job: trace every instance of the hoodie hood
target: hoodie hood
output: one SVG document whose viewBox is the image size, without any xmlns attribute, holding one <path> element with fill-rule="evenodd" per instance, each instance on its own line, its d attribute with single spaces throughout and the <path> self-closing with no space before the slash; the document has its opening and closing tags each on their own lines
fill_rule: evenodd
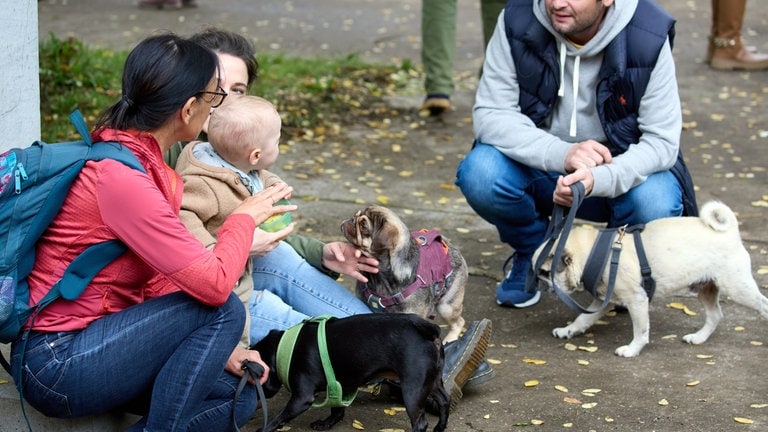
<svg viewBox="0 0 768 432">
<path fill-rule="evenodd" d="M 551 120 L 550 131 L 559 136 L 567 136 L 576 141 L 592 138 L 605 143 L 604 133 L 591 98 L 595 90 L 605 48 L 631 21 L 639 0 L 615 0 L 613 5 L 609 8 L 595 36 L 583 46 L 577 47 L 563 35 L 554 29 L 547 14 L 545 0 L 536 0 L 533 4 L 533 14 L 545 29 L 555 37 L 558 48 L 560 61 L 560 86 L 558 90 L 559 102 Z"/>
</svg>

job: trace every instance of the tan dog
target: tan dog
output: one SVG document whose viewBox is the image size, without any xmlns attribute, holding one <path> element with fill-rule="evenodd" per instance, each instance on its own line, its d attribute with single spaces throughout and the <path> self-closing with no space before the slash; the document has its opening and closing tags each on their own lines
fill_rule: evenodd
<svg viewBox="0 0 768 432">
<path fill-rule="evenodd" d="M 764 318 L 768 318 L 768 298 L 762 295 L 751 273 L 750 256 L 742 243 L 735 214 L 725 204 L 711 200 L 703 206 L 699 217 L 673 217 L 656 220 L 646 224 L 641 237 L 656 284 L 656 296 L 695 293 L 705 311 L 705 323 L 701 329 L 683 337 L 684 342 L 701 345 L 714 332 L 722 316 L 719 300 L 720 292 L 736 302 L 757 310 Z M 634 334 L 631 343 L 616 349 L 615 354 L 624 357 L 635 357 L 649 341 L 649 300 L 641 284 L 640 268 L 632 235 L 624 235 L 612 302 L 626 306 L 632 320 Z M 588 256 L 598 234 L 598 229 L 574 226 L 570 233 L 554 281 L 567 294 L 583 290 L 581 279 Z M 606 307 L 600 312 L 579 315 L 572 324 L 552 330 L 555 337 L 566 339 L 585 332 L 610 308 Z M 549 285 L 552 252 L 539 271 L 539 280 Z M 605 294 L 610 264 L 599 281 L 598 293 Z M 602 300 L 594 300 L 592 309 L 602 305 Z M 534 255 L 533 263 L 537 260 L 542 247 Z"/>
<path fill-rule="evenodd" d="M 379 272 L 375 274 L 364 273 L 370 282 L 366 284 L 357 282 L 357 295 L 375 310 L 382 309 L 387 312 L 412 313 L 431 319 L 438 316 L 448 324 L 449 329 L 444 339 L 445 343 L 458 339 L 465 322 L 462 316 L 465 287 L 468 279 L 466 262 L 458 249 L 434 231 L 412 235 L 401 219 L 389 209 L 378 206 L 370 206 L 355 213 L 353 217 L 342 222 L 341 230 L 346 239 L 357 247 L 367 256 L 373 257 L 379 261 Z M 436 249 L 426 250 L 427 245 L 433 245 Z"/>
</svg>

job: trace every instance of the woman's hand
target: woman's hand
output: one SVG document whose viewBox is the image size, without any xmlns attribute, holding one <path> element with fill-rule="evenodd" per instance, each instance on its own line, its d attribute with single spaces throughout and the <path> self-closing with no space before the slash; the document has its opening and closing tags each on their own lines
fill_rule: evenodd
<svg viewBox="0 0 768 432">
<path fill-rule="evenodd" d="M 258 228 L 255 230 L 249 256 L 263 257 L 264 256 L 276 248 L 280 241 L 286 238 L 294 229 L 296 223 L 290 223 L 287 227 L 275 232 L 268 232 Z"/>
<path fill-rule="evenodd" d="M 252 217 L 257 226 L 266 221 L 270 216 L 290 211 L 296 211 L 297 205 L 273 205 L 278 201 L 291 195 L 293 188 L 282 182 L 278 182 L 247 198 L 233 211 L 233 214 L 247 214 Z"/>
<path fill-rule="evenodd" d="M 365 283 L 369 280 L 360 272 L 363 271 L 370 273 L 378 273 L 378 261 L 373 258 L 362 256 L 362 252 L 353 245 L 349 243 L 341 242 L 332 242 L 324 245 L 323 249 L 322 264 L 327 268 L 335 272 L 348 275 L 361 282 Z"/>
<path fill-rule="evenodd" d="M 256 362 L 262 365 L 265 372 L 259 379 L 259 381 L 262 385 L 267 380 L 270 370 L 269 366 L 262 360 L 258 351 L 243 349 L 245 348 L 236 347 L 230 356 L 225 366 L 225 371 L 226 371 L 236 376 L 242 377 L 244 375 L 244 371 L 242 367 L 244 361 L 248 360 L 252 362 Z M 251 378 L 249 378 L 249 382 L 253 383 Z"/>
</svg>

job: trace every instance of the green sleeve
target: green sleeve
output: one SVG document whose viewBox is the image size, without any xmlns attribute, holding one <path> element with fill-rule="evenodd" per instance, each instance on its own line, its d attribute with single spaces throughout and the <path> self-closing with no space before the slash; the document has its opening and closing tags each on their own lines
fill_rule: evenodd
<svg viewBox="0 0 768 432">
<path fill-rule="evenodd" d="M 171 146 L 168 151 L 164 152 L 163 155 L 164 160 L 167 165 L 175 169 L 176 163 L 180 154 L 181 154 L 184 145 L 185 144 L 181 142 L 177 142 Z"/>
<path fill-rule="evenodd" d="M 325 243 L 314 238 L 306 237 L 296 234 L 291 234 L 284 241 L 288 243 L 301 256 L 314 267 L 335 280 L 341 275 L 324 267 L 322 261 L 323 248 Z"/>
</svg>

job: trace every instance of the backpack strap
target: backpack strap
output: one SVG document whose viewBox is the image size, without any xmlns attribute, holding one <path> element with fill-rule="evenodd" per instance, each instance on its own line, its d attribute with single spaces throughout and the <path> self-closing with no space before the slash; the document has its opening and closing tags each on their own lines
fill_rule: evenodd
<svg viewBox="0 0 768 432">
<path fill-rule="evenodd" d="M 86 122 L 79 109 L 75 109 L 69 116 L 71 122 L 84 141 L 91 147 L 93 143 Z"/>
<path fill-rule="evenodd" d="M 41 306 L 44 306 L 43 302 L 54 293 L 60 294 L 61 297 L 67 300 L 74 300 L 78 298 L 85 288 L 95 276 L 99 272 L 108 264 L 117 258 L 125 252 L 127 248 L 120 240 L 109 240 L 104 242 L 92 245 L 85 250 L 70 263 L 61 279 L 57 282 L 48 294 L 40 302 Z M 53 300 L 49 299 L 48 303 Z"/>
</svg>

